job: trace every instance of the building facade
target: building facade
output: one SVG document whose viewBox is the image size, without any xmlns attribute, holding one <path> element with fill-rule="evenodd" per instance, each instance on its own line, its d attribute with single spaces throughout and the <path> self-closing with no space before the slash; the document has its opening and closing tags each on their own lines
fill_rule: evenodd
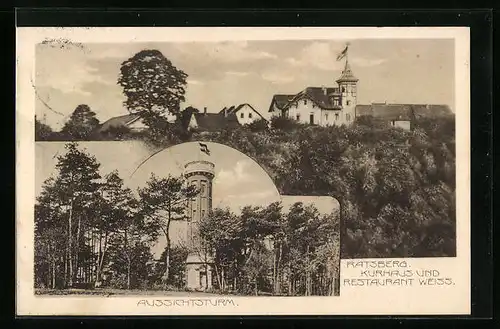
<svg viewBox="0 0 500 329">
<path fill-rule="evenodd" d="M 244 125 L 250 124 L 258 120 L 263 120 L 267 121 L 257 110 L 248 103 L 244 103 L 237 106 L 232 106 L 228 108 L 224 107 L 219 113 L 225 117 L 227 117 L 231 115 L 235 116 L 239 124 L 243 126 Z"/>
<path fill-rule="evenodd" d="M 354 122 L 356 114 L 355 110 L 357 103 L 357 85 L 359 80 L 355 77 L 347 60 L 345 66 L 340 77 L 336 81 L 338 86 L 334 87 L 308 87 L 297 94 L 293 95 L 274 95 L 269 110 L 272 116 L 279 116 L 293 119 L 301 123 L 325 126 L 334 125 L 349 125 Z"/>
<path fill-rule="evenodd" d="M 194 290 L 204 290 L 212 288 L 212 262 L 210 254 L 204 247 L 199 234 L 199 224 L 201 219 L 209 213 L 212 208 L 212 182 L 215 175 L 214 169 L 215 165 L 208 161 L 199 160 L 190 162 L 185 165 L 184 176 L 189 186 L 194 186 L 199 192 L 197 196 L 188 201 L 186 218 L 187 218 L 186 240 L 189 252 L 186 263 L 186 288 Z"/>
</svg>

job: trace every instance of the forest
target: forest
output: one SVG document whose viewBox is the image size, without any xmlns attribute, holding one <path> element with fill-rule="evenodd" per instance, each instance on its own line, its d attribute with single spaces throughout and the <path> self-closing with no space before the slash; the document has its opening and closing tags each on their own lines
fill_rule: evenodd
<svg viewBox="0 0 500 329">
<path fill-rule="evenodd" d="M 339 295 L 340 234 L 338 213 L 322 216 L 314 206 L 296 203 L 285 212 L 280 203 L 273 203 L 265 207 L 244 207 L 238 216 L 228 209 L 213 209 L 199 224 L 201 247 L 194 249 L 183 243 L 172 244 L 170 228 L 172 221 L 184 221 L 187 202 L 199 192 L 186 184 L 182 177 L 158 177 L 152 174 L 144 186 L 135 192 L 127 188 L 117 172 L 101 173 L 99 163 L 95 157 L 81 149 L 76 142 L 66 143 L 66 152 L 58 157 L 55 175 L 45 181 L 35 206 L 35 288 L 62 289 L 71 288 L 92 289 L 97 288 L 159 290 L 183 290 L 185 285 L 185 266 L 188 252 L 209 252 L 213 260 L 213 292 L 249 295 Z M 161 234 L 165 236 L 167 242 L 161 257 L 155 259 L 151 251 Z"/>
</svg>

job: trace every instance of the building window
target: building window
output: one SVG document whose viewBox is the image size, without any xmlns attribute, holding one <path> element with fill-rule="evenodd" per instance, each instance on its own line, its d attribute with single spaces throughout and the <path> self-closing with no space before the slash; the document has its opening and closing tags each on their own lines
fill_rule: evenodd
<svg viewBox="0 0 500 329">
<path fill-rule="evenodd" d="M 308 100 L 304 99 L 304 105 L 307 105 L 307 101 Z"/>
<path fill-rule="evenodd" d="M 344 94 L 346 92 L 346 88 L 344 87 L 341 88 L 341 89 Z"/>
<path fill-rule="evenodd" d="M 252 113 L 249 113 L 249 118 L 252 118 Z"/>
<path fill-rule="evenodd" d="M 201 213 L 201 217 L 204 218 L 205 214 L 205 210 L 202 210 Z"/>
<path fill-rule="evenodd" d="M 339 116 L 339 115 L 337 112 L 335 115 L 335 120 L 338 120 Z"/>
<path fill-rule="evenodd" d="M 201 192 L 200 190 L 201 195 L 204 195 L 205 193 L 205 186 L 203 183 L 201 186 Z"/>
<path fill-rule="evenodd" d="M 325 120 L 328 120 L 328 114 L 325 114 Z"/>
<path fill-rule="evenodd" d="M 196 210 L 193 210 L 193 219 L 196 215 Z"/>
<path fill-rule="evenodd" d="M 300 121 L 300 114 L 297 114 L 296 116 L 296 120 L 299 121 Z"/>
<path fill-rule="evenodd" d="M 348 99 L 346 103 L 348 104 L 346 105 L 348 105 L 352 104 L 351 103 L 350 99 L 349 101 Z"/>
<path fill-rule="evenodd" d="M 350 114 L 346 114 L 346 120 L 349 121 L 350 121 Z"/>
<path fill-rule="evenodd" d="M 244 113 L 241 113 L 240 116 L 240 118 L 244 118 Z"/>
</svg>

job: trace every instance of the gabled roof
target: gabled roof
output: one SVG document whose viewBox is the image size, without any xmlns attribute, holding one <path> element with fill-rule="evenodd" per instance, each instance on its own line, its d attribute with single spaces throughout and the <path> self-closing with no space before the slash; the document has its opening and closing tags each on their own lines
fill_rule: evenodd
<svg viewBox="0 0 500 329">
<path fill-rule="evenodd" d="M 272 112 L 273 108 L 272 106 L 274 103 L 279 110 L 284 109 L 288 104 L 296 95 L 276 94 L 278 95 L 274 95 L 272 99 L 270 109 L 269 107 L 269 112 Z"/>
<path fill-rule="evenodd" d="M 107 130 L 112 127 L 116 127 L 125 126 L 135 121 L 140 118 L 140 114 L 138 113 L 133 113 L 135 114 L 130 114 L 114 117 L 106 121 L 99 127 L 99 131 L 103 132 Z"/>
<path fill-rule="evenodd" d="M 264 120 L 266 120 L 254 107 L 247 103 L 244 103 L 237 106 L 233 106 L 229 107 L 230 108 L 224 107 L 219 113 L 220 115 L 224 115 L 235 114 L 242 108 L 245 106 L 248 106 Z"/>
<path fill-rule="evenodd" d="M 415 118 L 424 117 L 440 117 L 453 114 L 447 105 L 421 104 L 397 104 L 377 103 L 373 103 L 369 105 L 357 105 L 355 110 L 357 116 L 369 115 L 375 117 L 382 118 L 388 120 L 396 120 L 409 121 Z"/>
<path fill-rule="evenodd" d="M 333 100 L 331 96 L 340 96 L 339 88 L 335 87 L 308 87 L 297 94 L 293 95 L 274 95 L 273 100 L 279 109 L 284 109 L 303 98 L 307 98 L 314 102 L 318 106 L 323 109 L 339 110 L 342 107 L 339 105 L 334 105 Z M 272 111 L 272 103 L 269 111 Z"/>
<path fill-rule="evenodd" d="M 199 129 L 205 131 L 217 131 L 226 128 L 232 128 L 240 126 L 240 125 L 234 113 L 229 114 L 225 118 L 225 116 L 219 113 L 193 113 L 197 123 Z"/>
</svg>

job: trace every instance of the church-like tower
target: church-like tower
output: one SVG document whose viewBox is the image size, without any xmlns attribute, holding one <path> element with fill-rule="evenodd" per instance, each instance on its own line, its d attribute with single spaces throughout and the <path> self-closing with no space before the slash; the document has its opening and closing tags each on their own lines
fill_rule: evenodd
<svg viewBox="0 0 500 329">
<path fill-rule="evenodd" d="M 212 182 L 215 175 L 214 170 L 215 166 L 212 162 L 200 160 L 190 162 L 185 165 L 184 175 L 188 185 L 197 187 L 199 194 L 188 202 L 187 209 L 187 234 L 186 238 L 189 254 L 186 263 L 186 286 L 190 289 L 205 290 L 211 287 L 212 281 L 210 255 L 201 242 L 199 234 L 199 223 L 201 219 L 209 213 L 212 208 Z"/>
<path fill-rule="evenodd" d="M 339 79 L 336 80 L 338 85 L 341 96 L 342 116 L 342 122 L 346 124 L 352 124 L 355 119 L 355 109 L 357 102 L 357 84 L 359 80 L 354 75 L 349 64 L 347 56 L 346 58 L 345 66 Z"/>
</svg>

